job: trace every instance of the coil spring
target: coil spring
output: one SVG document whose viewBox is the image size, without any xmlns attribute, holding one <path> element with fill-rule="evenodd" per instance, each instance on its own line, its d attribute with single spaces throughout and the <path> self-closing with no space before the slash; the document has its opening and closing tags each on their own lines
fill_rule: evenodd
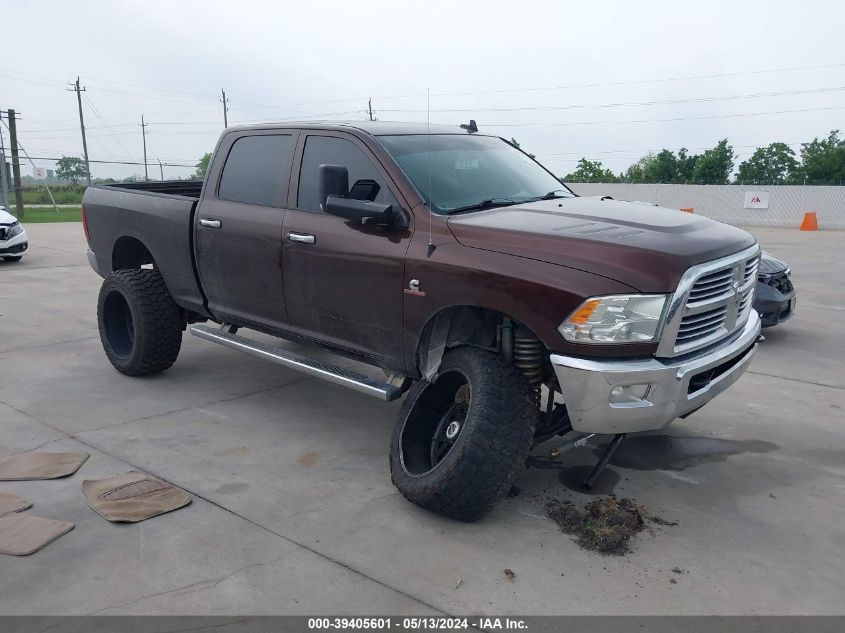
<svg viewBox="0 0 845 633">
<path fill-rule="evenodd" d="M 543 368 L 544 358 L 544 352 L 542 344 L 534 335 L 519 328 L 514 335 L 514 343 L 513 360 L 514 364 L 528 380 L 532 387 L 538 387 L 543 380 L 544 372 Z"/>
</svg>

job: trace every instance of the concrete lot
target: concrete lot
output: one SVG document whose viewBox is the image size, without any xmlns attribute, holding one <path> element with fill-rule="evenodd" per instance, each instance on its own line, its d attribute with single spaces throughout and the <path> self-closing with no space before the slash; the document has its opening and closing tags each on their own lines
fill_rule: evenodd
<svg viewBox="0 0 845 633">
<path fill-rule="evenodd" d="M 390 483 L 386 450 L 398 403 L 390 405 L 187 336 L 175 367 L 158 376 L 135 380 L 116 373 L 103 356 L 94 318 L 100 279 L 87 267 L 80 224 L 30 225 L 31 253 L 20 263 L 0 265 L 0 455 L 33 449 L 89 451 L 92 457 L 75 476 L 57 481 L 0 482 L 1 491 L 14 491 L 34 501 L 33 514 L 76 522 L 76 529 L 43 550 L 24 559 L 0 555 L 0 614 L 305 614 L 316 613 L 711 614 L 845 614 L 845 339 L 841 327 L 845 313 L 845 232 L 755 231 L 766 249 L 790 263 L 799 292 L 798 312 L 790 322 L 769 332 L 749 373 L 730 391 L 665 434 L 630 438 L 603 477 L 603 490 L 634 498 L 677 527 L 654 527 L 636 538 L 631 555 L 611 558 L 583 551 L 542 515 L 546 497 L 586 499 L 571 488 L 595 455 L 589 447 L 567 454 L 573 467 L 562 472 L 529 470 L 517 483 L 523 493 L 503 501 L 483 522 L 467 525 L 436 517 L 405 502 Z M 195 500 L 189 507 L 133 526 L 107 523 L 87 507 L 80 482 L 132 470 L 148 471 L 192 492 Z M 505 579 L 504 568 L 515 571 L 516 581 Z"/>
</svg>

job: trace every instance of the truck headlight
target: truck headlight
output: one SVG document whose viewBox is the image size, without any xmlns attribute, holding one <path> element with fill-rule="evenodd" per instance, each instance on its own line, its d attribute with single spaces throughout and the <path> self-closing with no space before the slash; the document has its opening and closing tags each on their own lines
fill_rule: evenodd
<svg viewBox="0 0 845 633">
<path fill-rule="evenodd" d="M 559 332 L 567 341 L 581 343 L 602 343 L 607 344 L 645 342 L 653 342 L 659 338 L 664 310 L 668 301 L 668 295 L 613 295 L 588 298 L 557 328 Z"/>
<path fill-rule="evenodd" d="M 6 237 L 9 238 L 13 237 L 21 233 L 23 230 L 21 226 L 17 221 L 7 228 L 6 233 Z"/>
</svg>

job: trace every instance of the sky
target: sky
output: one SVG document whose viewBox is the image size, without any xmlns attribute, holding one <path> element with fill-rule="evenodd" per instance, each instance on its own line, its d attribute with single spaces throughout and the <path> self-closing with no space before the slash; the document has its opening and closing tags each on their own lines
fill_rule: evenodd
<svg viewBox="0 0 845 633">
<path fill-rule="evenodd" d="M 456 124 L 475 119 L 481 130 L 514 139 L 558 175 L 570 172 L 583 155 L 619 173 L 646 152 L 687 147 L 695 154 L 727 137 L 742 161 L 759 146 L 782 140 L 798 151 L 801 143 L 845 127 L 845 47 L 842 42 L 845 2 L 639 2 L 441 1 L 272 2 L 211 0 L 31 2 L 1 0 L 2 45 L 0 56 L 0 109 L 17 109 L 19 142 L 38 166 L 53 168 L 52 158 L 82 155 L 76 95 L 67 84 L 80 77 L 90 160 L 143 162 L 141 115 L 146 122 L 149 178 L 188 177 L 200 155 L 212 149 L 223 127 L 222 88 L 229 98 L 229 124 L 305 119 L 365 120 L 369 98 L 378 119 Z M 93 177 L 121 177 L 144 174 L 144 165 L 91 163 Z M 8 129 L 0 127 L 8 146 Z"/>
</svg>

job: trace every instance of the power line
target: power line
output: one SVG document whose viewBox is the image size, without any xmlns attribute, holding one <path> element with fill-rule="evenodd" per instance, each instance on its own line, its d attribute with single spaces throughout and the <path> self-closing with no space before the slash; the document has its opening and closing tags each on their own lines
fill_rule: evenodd
<svg viewBox="0 0 845 633">
<path fill-rule="evenodd" d="M 99 111 L 87 95 L 83 96 L 97 118 L 106 130 L 110 130 L 110 126 L 106 124 L 106 123 Z M 109 134 L 120 146 L 126 154 L 126 156 L 131 156 L 131 152 L 126 147 L 123 143 L 118 134 L 109 131 Z"/>
<path fill-rule="evenodd" d="M 138 161 L 103 160 L 97 159 L 90 159 L 90 163 L 101 164 L 110 164 L 133 165 L 141 166 L 145 163 Z M 162 165 L 170 167 L 196 168 L 196 164 L 178 163 L 162 161 Z M 66 157 L 65 156 L 59 157 L 51 156 L 32 156 L 28 159 L 33 160 L 51 161 L 54 162 Z"/>
<path fill-rule="evenodd" d="M 430 93 L 434 97 L 455 96 L 469 96 L 489 94 L 562 90 L 649 84 L 756 75 L 835 68 L 844 67 L 845 63 L 830 64 L 751 70 L 726 73 L 715 73 L 675 77 L 666 77 L 627 81 L 601 82 L 549 86 L 509 88 L 489 90 Z M 309 105 L 354 102 L 370 98 L 368 97 L 354 97 L 342 99 L 316 100 L 280 103 L 278 107 L 293 107 L 301 105 Z M 426 94 L 380 95 L 372 98 L 381 100 L 394 99 L 422 98 L 426 96 Z M 276 106 L 259 106 L 245 109 L 265 109 Z"/>
<path fill-rule="evenodd" d="M 431 96 L 456 96 L 536 91 L 575 89 L 601 87 L 612 87 L 626 85 L 636 85 L 696 80 L 754 75 L 811 70 L 825 69 L 843 67 L 845 63 L 791 67 L 722 73 L 716 73 L 674 77 L 612 82 L 601 82 L 538 87 L 511 88 L 482 91 L 456 92 L 446 92 L 434 94 Z M 378 97 L 383 99 L 388 97 Z"/>
<path fill-rule="evenodd" d="M 562 85 L 517 87 L 488 90 L 440 92 L 430 94 L 436 97 L 546 91 L 663 83 L 771 74 L 837 68 L 844 67 L 845 63 L 826 64 L 786 67 L 728 72 L 620 81 L 583 83 Z M 93 77 L 94 81 L 136 89 L 107 88 L 89 85 L 89 89 L 110 92 L 135 94 L 145 98 L 185 103 L 212 99 L 211 94 L 194 93 L 182 91 L 176 91 Z M 49 87 L 64 88 L 64 82 L 41 76 L 21 73 L 10 69 L 0 68 L 0 72 L 16 81 L 43 85 Z M 290 102 L 275 105 L 240 109 L 244 110 L 319 104 L 352 102 L 367 99 L 366 97 Z M 426 95 L 416 94 L 386 95 L 374 97 L 383 100 L 390 99 L 419 98 Z M 188 97 L 190 100 L 147 96 L 150 92 L 161 94 L 170 94 Z"/>
<path fill-rule="evenodd" d="M 553 122 L 507 123 L 486 123 L 485 126 L 494 128 L 501 127 L 533 127 L 562 126 L 597 125 L 632 124 L 639 123 L 669 122 L 729 118 L 735 118 L 772 115 L 798 113 L 845 109 L 845 106 L 830 106 L 824 107 L 749 113 L 709 115 L 693 117 L 682 117 L 655 119 L 647 119 L 612 121 Z"/>
<path fill-rule="evenodd" d="M 0 119 L 3 124 L 10 132 L 12 146 L 13 168 L 15 171 L 16 212 L 21 220 L 24 216 L 24 210 L 19 169 L 20 165 L 17 153 L 18 147 L 34 169 L 36 167 L 32 159 L 28 154 L 23 146 L 17 139 L 15 131 L 15 121 L 14 110 L 7 110 L 9 124 L 7 124 Z M 54 207 L 58 214 L 58 208 L 48 185 L 45 183 L 43 184 Z M 5 164 L 1 166 L 5 172 Z"/>
<path fill-rule="evenodd" d="M 672 105 L 746 99 L 789 96 L 836 92 L 845 90 L 845 86 L 813 89 L 730 95 L 667 100 L 659 100 L 640 102 L 617 102 L 593 104 L 575 104 L 559 106 L 534 106 L 487 108 L 447 108 L 431 109 L 435 112 L 506 112 L 529 111 L 554 111 L 576 109 L 594 109 L 624 107 L 638 107 L 660 105 Z M 420 113 L 427 111 L 423 109 L 384 109 L 383 112 L 404 113 Z"/>
</svg>

